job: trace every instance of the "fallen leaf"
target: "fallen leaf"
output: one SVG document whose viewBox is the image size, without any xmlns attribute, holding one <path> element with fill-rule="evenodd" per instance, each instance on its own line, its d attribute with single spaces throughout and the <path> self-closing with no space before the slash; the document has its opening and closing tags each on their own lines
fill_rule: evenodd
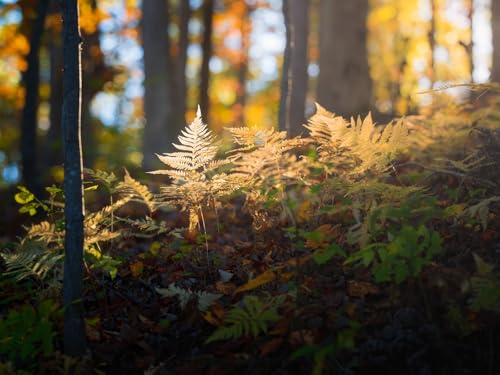
<svg viewBox="0 0 500 375">
<path fill-rule="evenodd" d="M 274 352 L 281 347 L 285 339 L 281 338 L 275 338 L 263 344 L 260 348 L 260 356 L 262 357 L 266 356 L 271 353 Z"/>
</svg>

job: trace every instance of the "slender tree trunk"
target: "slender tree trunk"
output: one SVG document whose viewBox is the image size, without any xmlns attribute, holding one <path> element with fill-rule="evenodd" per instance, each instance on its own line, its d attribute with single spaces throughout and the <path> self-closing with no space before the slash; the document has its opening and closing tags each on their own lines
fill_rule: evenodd
<svg viewBox="0 0 500 375">
<path fill-rule="evenodd" d="M 239 126 L 243 126 L 245 121 L 244 114 L 245 116 L 246 94 L 246 80 L 248 71 L 248 67 L 250 36 L 250 9 L 248 4 L 244 2 L 245 6 L 241 21 L 240 28 L 241 47 L 238 65 L 236 97 L 236 101 L 234 107 L 233 106 L 235 123 Z"/>
<path fill-rule="evenodd" d="M 212 54 L 212 40 L 213 26 L 214 4 L 214 0 L 205 0 L 203 7 L 203 19 L 204 31 L 202 45 L 202 52 L 203 54 L 200 75 L 200 97 L 199 101 L 201 112 L 204 118 L 208 120 L 210 107 L 209 86 L 210 77 L 209 64 Z"/>
<path fill-rule="evenodd" d="M 177 61 L 177 70 L 176 74 L 177 82 L 178 94 L 176 97 L 179 102 L 175 105 L 178 114 L 177 116 L 178 120 L 176 121 L 181 129 L 183 128 L 186 122 L 185 116 L 187 107 L 186 103 L 187 101 L 187 83 L 186 78 L 187 56 L 187 52 L 189 44 L 189 21 L 191 17 L 191 10 L 189 1 L 179 1 L 179 31 L 180 35 L 178 44 L 179 50 Z"/>
<path fill-rule="evenodd" d="M 65 354 L 74 357 L 82 357 L 86 350 L 86 345 L 83 315 L 83 281 L 84 209 L 82 177 L 81 120 L 81 58 L 80 54 L 81 42 L 77 0 L 63 0 L 62 5 L 63 31 L 63 59 L 64 57 L 62 124 L 64 147 L 64 183 L 65 205 L 65 255 L 63 289 L 64 317 L 64 348 Z"/>
<path fill-rule="evenodd" d="M 492 15 L 492 25 L 493 47 L 493 59 L 491 77 L 491 81 L 496 82 L 500 82 L 500 1 L 496 0 L 492 0 L 492 5 L 491 9 Z"/>
<path fill-rule="evenodd" d="M 280 131 L 287 131 L 288 125 L 290 121 L 288 108 L 290 108 L 290 97 L 289 92 L 290 88 L 291 72 L 290 68 L 291 64 L 292 40 L 292 27 L 290 13 L 290 0 L 283 0 L 282 5 L 282 10 L 284 19 L 286 39 L 282 68 L 281 87 L 281 94 L 280 98 L 278 126 Z"/>
<path fill-rule="evenodd" d="M 62 81 L 63 67 L 63 58 L 61 34 L 59 32 L 53 32 L 49 41 L 50 79 L 50 126 L 47 133 L 46 140 L 46 163 L 47 167 L 63 164 L 63 156 L 61 136 L 62 132 L 61 127 L 61 111 L 63 99 L 63 85 Z M 60 14 L 60 7 L 58 1 L 51 1 L 51 7 L 50 12 L 53 14 Z"/>
<path fill-rule="evenodd" d="M 430 0 L 431 10 L 430 30 L 428 36 L 429 45 L 430 53 L 430 62 L 429 77 L 431 84 L 431 89 L 433 88 L 436 80 L 436 75 L 435 52 L 436 46 L 437 24 L 437 13 L 436 0 Z"/>
<path fill-rule="evenodd" d="M 172 147 L 170 141 L 176 140 L 177 132 L 172 130 L 172 126 L 175 122 L 172 106 L 171 80 L 168 79 L 169 61 L 169 47 L 168 28 L 169 24 L 167 2 L 163 0 L 147 0 L 142 2 L 142 36 L 144 51 L 145 92 L 144 97 L 144 105 L 146 122 L 143 135 L 143 168 L 147 170 L 155 169 L 159 164 L 155 153 L 163 153 L 169 151 Z"/>
<path fill-rule="evenodd" d="M 22 114 L 21 127 L 21 144 L 22 168 L 22 174 L 24 182 L 28 188 L 38 194 L 41 192 L 40 186 L 39 173 L 37 163 L 37 116 L 39 100 L 39 72 L 40 68 L 39 53 L 44 26 L 49 4 L 49 0 L 39 0 L 36 10 L 37 14 L 31 29 L 30 42 L 30 50 L 27 57 L 27 69 L 24 73 L 22 78 L 25 91 L 25 101 Z"/>
<path fill-rule="evenodd" d="M 63 146 L 61 140 L 61 110 L 63 98 L 62 93 L 62 48 L 59 40 L 54 40 L 50 42 L 49 48 L 50 68 L 50 126 L 47 133 L 46 143 L 47 147 L 47 163 L 48 167 L 62 164 L 62 148 Z"/>
<path fill-rule="evenodd" d="M 318 79 L 318 90 L 317 94 L 319 103 L 338 114 L 348 116 L 366 113 L 369 109 L 371 98 L 371 85 L 366 44 L 367 40 L 367 34 L 366 21 L 369 7 L 368 0 L 320 0 L 319 62 L 320 71 Z"/>
<path fill-rule="evenodd" d="M 288 25 L 290 30 L 287 34 L 291 41 L 286 43 L 289 50 L 288 54 L 290 61 L 287 83 L 288 89 L 286 94 L 290 97 L 282 101 L 286 104 L 285 113 L 284 129 L 290 137 L 296 136 L 302 133 L 305 116 L 305 103 L 308 85 L 307 65 L 308 47 L 309 23 L 309 0 L 289 0 L 288 10 L 289 12 L 289 20 Z"/>
</svg>

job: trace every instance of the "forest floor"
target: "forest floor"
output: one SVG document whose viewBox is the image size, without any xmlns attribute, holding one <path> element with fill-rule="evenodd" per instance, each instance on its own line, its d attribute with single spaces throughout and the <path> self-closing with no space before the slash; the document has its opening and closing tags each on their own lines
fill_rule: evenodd
<svg viewBox="0 0 500 375">
<path fill-rule="evenodd" d="M 361 212 L 371 220 L 358 221 L 359 210 L 346 195 L 324 210 L 297 194 L 286 206 L 294 215 L 267 201 L 254 213 L 243 196 L 234 196 L 222 202 L 217 210 L 205 210 L 196 234 L 188 233 L 188 213 L 159 209 L 145 221 L 138 221 L 147 205 L 135 202 L 118 209 L 107 225 L 111 232 L 123 229 L 118 238 L 110 236 L 104 244 L 90 248 L 86 261 L 84 301 L 88 358 L 77 365 L 79 374 L 383 374 L 500 374 L 500 224 L 498 164 L 465 173 L 463 165 L 438 170 L 430 164 L 410 163 L 405 159 L 383 179 L 384 189 L 418 179 L 427 181 L 425 191 L 405 195 L 398 203 L 390 203 L 387 210 L 378 211 L 382 203 Z M 62 315 L 60 307 L 60 273 L 44 281 L 32 276 L 16 279 L 8 271 L 0 275 L 0 344 L 0 374 L 62 374 Z M 370 234 L 368 244 L 357 237 Z M 8 264 L 0 264 L 0 271 L 6 271 Z M 43 301 L 54 301 L 51 309 Z M 101 207 L 95 195 L 93 205 Z M 13 249 L 12 240 L 4 248 Z"/>
</svg>

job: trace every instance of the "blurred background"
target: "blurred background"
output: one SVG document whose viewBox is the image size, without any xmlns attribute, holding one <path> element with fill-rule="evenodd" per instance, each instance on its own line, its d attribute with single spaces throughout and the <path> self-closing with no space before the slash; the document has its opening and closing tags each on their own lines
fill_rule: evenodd
<svg viewBox="0 0 500 375">
<path fill-rule="evenodd" d="M 500 81 L 500 0 L 171 0 L 79 0 L 81 30 L 84 41 L 82 51 L 83 91 L 82 127 L 84 167 L 111 170 L 125 167 L 134 171 L 155 169 L 158 165 L 154 153 L 169 152 L 180 131 L 194 116 L 198 105 L 211 129 L 222 136 L 224 127 L 237 126 L 278 127 L 292 135 L 300 134 L 305 118 L 314 112 L 314 101 L 338 114 L 348 116 L 372 112 L 381 122 L 394 116 L 419 113 L 428 109 L 435 97 L 427 91 L 457 84 Z M 0 188 L 9 188 L 21 183 L 36 192 L 53 182 L 62 182 L 62 146 L 60 125 L 62 102 L 62 53 L 60 0 L 0 0 Z M 455 87 L 443 93 L 453 100 L 466 100 L 471 94 L 467 87 Z"/>
</svg>

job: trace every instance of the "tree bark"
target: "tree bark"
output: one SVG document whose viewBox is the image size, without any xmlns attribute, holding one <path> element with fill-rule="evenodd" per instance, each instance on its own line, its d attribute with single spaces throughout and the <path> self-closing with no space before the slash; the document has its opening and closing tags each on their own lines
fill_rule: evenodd
<svg viewBox="0 0 500 375">
<path fill-rule="evenodd" d="M 290 61 L 287 65 L 288 75 L 283 77 L 286 81 L 287 88 L 286 93 L 287 97 L 282 100 L 284 107 L 283 123 L 280 123 L 282 129 L 287 131 L 288 136 L 293 137 L 302 133 L 305 116 L 305 103 L 308 86 L 308 78 L 307 67 L 309 24 L 309 0 L 288 0 L 288 21 L 286 22 L 288 26 L 287 37 L 291 39 L 285 44 L 288 51 L 284 51 Z"/>
<path fill-rule="evenodd" d="M 317 97 L 320 104 L 339 115 L 348 116 L 366 113 L 369 109 L 371 98 L 371 85 L 366 44 L 367 40 L 367 32 L 366 23 L 369 7 L 368 0 L 320 0 L 319 64 L 320 70 L 318 80 L 318 86 Z"/>
<path fill-rule="evenodd" d="M 182 129 L 185 125 L 186 121 L 185 117 L 187 106 L 187 85 L 186 78 L 187 56 L 187 51 L 189 44 L 189 21 L 191 17 L 191 10 L 189 1 L 179 1 L 179 33 L 177 65 L 177 70 L 176 74 L 178 95 L 176 95 L 177 100 L 177 104 L 175 105 L 177 113 L 176 122 L 179 128 Z"/>
<path fill-rule="evenodd" d="M 500 2 L 497 0 L 492 0 L 492 5 L 491 9 L 492 15 L 492 25 L 493 47 L 493 59 L 491 77 L 491 81 L 496 82 L 500 82 Z"/>
<path fill-rule="evenodd" d="M 27 68 L 22 77 L 23 85 L 25 89 L 25 101 L 22 113 L 21 126 L 21 145 L 20 145 L 22 161 L 21 162 L 23 180 L 27 187 L 38 195 L 41 192 L 39 174 L 37 162 L 37 116 L 39 100 L 39 74 L 40 66 L 39 53 L 49 2 L 49 0 L 40 0 L 37 5 L 36 12 L 37 14 L 31 29 L 30 40 L 30 49 L 27 58 Z"/>
<path fill-rule="evenodd" d="M 234 121 L 237 126 L 244 126 L 245 120 L 246 90 L 246 80 L 248 71 L 248 67 L 250 36 L 250 6 L 244 1 L 245 6 L 242 17 L 240 27 L 240 31 L 241 47 L 237 71 L 237 78 L 236 101 L 233 108 L 234 114 Z"/>
<path fill-rule="evenodd" d="M 168 29 L 169 23 L 167 2 L 163 0 L 148 0 L 142 2 L 142 20 L 141 24 L 144 53 L 144 65 L 145 79 L 144 84 L 145 92 L 144 96 L 145 122 L 143 137 L 143 169 L 148 170 L 155 169 L 160 164 L 155 154 L 169 151 L 172 147 L 170 141 L 174 141 L 177 135 L 174 127 L 175 121 L 172 106 L 171 82 L 168 78 L 169 62 L 169 46 Z"/>
<path fill-rule="evenodd" d="M 63 88 L 62 126 L 64 146 L 64 183 L 65 205 L 65 252 L 63 290 L 64 316 L 64 348 L 65 354 L 74 357 L 81 357 L 85 353 L 86 347 L 82 300 L 83 285 L 84 205 L 82 178 L 81 119 L 81 38 L 79 28 L 79 21 L 77 0 L 63 0 L 62 5 L 63 31 L 63 57 L 64 61 Z"/>
<path fill-rule="evenodd" d="M 200 75 L 200 97 L 199 101 L 201 112 L 204 118 L 208 120 L 210 107 L 209 88 L 210 74 L 209 67 L 209 63 L 212 56 L 212 51 L 213 47 L 212 44 L 213 24 L 214 4 L 214 0 L 205 0 L 203 7 L 203 18 L 204 32 L 202 44 L 202 61 Z"/>
<path fill-rule="evenodd" d="M 45 141 L 45 167 L 48 171 L 50 167 L 63 164 L 63 147 L 61 135 L 62 134 L 61 121 L 61 111 L 63 99 L 63 86 L 62 82 L 63 68 L 63 57 L 61 31 L 52 29 L 48 43 L 50 70 L 50 97 L 49 101 L 50 109 L 49 120 L 50 124 Z M 49 12 L 52 15 L 61 15 L 61 9 L 59 1 L 52 0 L 50 3 Z"/>
<path fill-rule="evenodd" d="M 283 58 L 281 83 L 280 88 L 281 92 L 279 108 L 279 112 L 278 127 L 280 131 L 287 131 L 287 128 L 290 121 L 289 116 L 290 98 L 289 94 L 291 74 L 290 68 L 291 64 L 292 38 L 292 26 L 290 16 L 290 0 L 282 0 L 282 11 L 284 19 L 285 31 L 285 48 Z"/>
</svg>

